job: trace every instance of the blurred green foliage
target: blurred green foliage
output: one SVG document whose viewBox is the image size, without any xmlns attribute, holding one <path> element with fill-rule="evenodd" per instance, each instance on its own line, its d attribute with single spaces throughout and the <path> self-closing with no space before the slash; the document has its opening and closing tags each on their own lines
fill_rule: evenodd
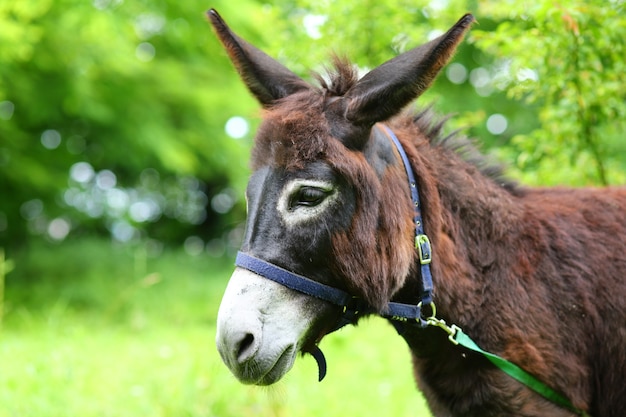
<svg viewBox="0 0 626 417">
<path fill-rule="evenodd" d="M 511 3 L 488 1 L 484 6 L 500 23 L 495 32 L 477 30 L 473 34 L 477 46 L 491 54 L 510 57 L 499 80 L 509 96 L 537 106 L 537 117 L 541 126 L 531 131 L 523 131 L 513 138 L 509 152 L 516 155 L 517 167 L 535 182 L 543 184 L 596 184 L 603 185 L 624 183 L 626 179 L 626 142 L 623 137 L 626 130 L 626 18 L 626 5 L 621 1 L 571 1 L 555 4 L 551 2 Z"/>
<path fill-rule="evenodd" d="M 411 1 L 403 0 L 365 1 L 257 0 L 202 2 L 97 0 L 31 0 L 1 2 L 0 8 L 0 246 L 14 245 L 34 235 L 56 240 L 87 233 L 110 234 L 121 242 L 149 238 L 161 242 L 181 242 L 191 236 L 218 254 L 237 243 L 245 208 L 243 190 L 248 176 L 247 159 L 259 108 L 244 88 L 202 15 L 206 8 L 215 7 L 238 33 L 308 79 L 310 70 L 322 71 L 331 51 L 346 55 L 364 71 L 443 32 L 467 10 L 479 20 L 435 86 L 419 100 L 421 107 L 433 103 L 437 112 L 457 114 L 448 124 L 450 132 L 458 127 L 510 166 L 511 175 L 533 185 L 563 184 L 578 185 L 622 183 L 626 180 L 626 146 L 621 139 L 625 126 L 625 66 L 626 12 L 622 0 L 599 1 L 532 2 L 455 0 Z M 230 122 L 240 129 L 225 131 Z"/>
<path fill-rule="evenodd" d="M 228 139 L 223 130 L 228 117 L 249 111 L 253 104 L 219 52 L 219 47 L 203 15 L 205 6 L 197 2 L 124 2 L 120 0 L 95 0 L 91 2 L 68 0 L 36 0 L 28 2 L 10 1 L 0 4 L 0 156 L 2 232 L 0 242 L 15 242 L 28 236 L 25 229 L 40 235 L 54 217 L 61 216 L 73 228 L 111 229 L 110 217 L 124 218 L 131 227 L 143 222 L 123 212 L 117 216 L 107 216 L 111 204 L 76 211 L 64 192 L 75 185 L 82 185 L 88 205 L 97 189 L 89 186 L 89 178 L 79 184 L 71 183 L 70 170 L 75 163 L 86 162 L 93 168 L 92 183 L 97 179 L 96 175 L 104 169 L 114 180 L 99 189 L 105 192 L 115 187 L 127 194 L 119 204 L 130 206 L 132 190 L 141 185 L 141 173 L 156 173 L 157 192 L 165 195 L 170 187 L 182 188 L 176 178 L 200 179 L 203 193 L 217 193 L 230 185 L 240 186 L 245 177 L 248 142 Z M 197 227 L 204 225 L 213 233 L 220 232 L 212 227 L 216 213 L 210 212 L 191 223 Z M 161 209 L 163 219 L 185 220 L 184 216 Z M 177 240 L 177 229 L 170 226 L 160 238 Z M 237 2 L 251 16 L 257 6 L 252 2 Z M 250 20 L 234 19 L 243 30 Z M 234 6 L 230 2 L 222 7 L 234 15 Z"/>
</svg>

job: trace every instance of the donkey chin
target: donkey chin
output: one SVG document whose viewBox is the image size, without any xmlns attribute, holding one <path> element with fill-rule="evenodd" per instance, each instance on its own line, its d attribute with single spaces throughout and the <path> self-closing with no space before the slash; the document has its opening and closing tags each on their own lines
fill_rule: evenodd
<svg viewBox="0 0 626 417">
<path fill-rule="evenodd" d="M 298 353 L 306 343 L 315 319 L 324 310 L 329 308 L 327 303 L 306 296 L 242 268 L 236 268 L 227 287 L 218 312 L 216 342 L 218 350 L 224 362 L 239 381 L 245 384 L 268 385 L 275 383 L 292 368 Z"/>
</svg>

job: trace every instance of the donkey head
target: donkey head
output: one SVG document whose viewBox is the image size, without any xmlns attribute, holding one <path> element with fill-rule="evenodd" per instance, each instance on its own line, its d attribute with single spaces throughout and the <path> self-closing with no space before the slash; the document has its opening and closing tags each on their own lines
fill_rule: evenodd
<svg viewBox="0 0 626 417">
<path fill-rule="evenodd" d="M 397 114 L 428 87 L 448 60 L 474 19 L 467 14 L 442 36 L 386 62 L 358 80 L 353 67 L 337 58 L 336 71 L 329 83 L 319 77 L 320 88 L 310 85 L 281 64 L 233 33 L 215 10 L 210 10 L 208 16 L 227 52 L 244 82 L 263 107 L 263 119 L 256 136 L 251 161 L 253 171 L 246 191 L 248 215 L 242 251 L 309 278 L 343 290 L 364 300 L 377 311 L 381 311 L 404 284 L 416 260 L 412 239 L 413 227 L 411 202 L 403 166 L 395 148 L 375 124 L 386 120 Z M 224 361 L 239 380 L 245 383 L 264 385 L 275 383 L 291 368 L 298 352 L 310 352 L 326 333 L 332 330 L 341 312 L 331 304 L 289 289 L 242 268 L 236 268 L 231 278 L 218 312 L 217 347 Z"/>
</svg>

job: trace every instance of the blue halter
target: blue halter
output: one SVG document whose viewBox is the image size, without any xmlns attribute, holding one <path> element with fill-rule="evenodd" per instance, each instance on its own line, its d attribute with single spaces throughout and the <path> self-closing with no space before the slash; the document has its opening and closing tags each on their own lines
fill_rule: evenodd
<svg viewBox="0 0 626 417">
<path fill-rule="evenodd" d="M 384 134 L 391 139 L 400 155 L 407 174 L 414 211 L 415 237 L 415 247 L 419 255 L 422 289 L 419 302 L 415 305 L 389 302 L 385 310 L 377 314 L 391 321 L 400 333 L 404 323 L 411 323 L 423 328 L 429 325 L 421 313 L 421 307 L 432 303 L 433 286 L 430 265 L 432 254 L 430 242 L 424 231 L 417 183 L 407 155 L 403 147 L 393 131 L 385 125 L 381 125 Z M 315 281 L 243 252 L 238 252 L 234 265 L 248 270 L 291 289 L 325 301 L 338 306 L 342 308 L 342 315 L 331 332 L 335 331 L 349 324 L 354 324 L 361 316 L 377 312 L 363 300 L 353 296 L 344 291 Z M 320 349 L 316 346 L 311 353 L 317 361 L 319 368 L 319 381 L 323 379 L 326 373 L 326 362 Z"/>
</svg>

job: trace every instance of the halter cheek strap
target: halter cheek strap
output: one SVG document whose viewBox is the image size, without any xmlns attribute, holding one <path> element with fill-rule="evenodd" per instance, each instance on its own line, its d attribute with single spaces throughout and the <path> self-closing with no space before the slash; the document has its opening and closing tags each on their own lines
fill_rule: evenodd
<svg viewBox="0 0 626 417">
<path fill-rule="evenodd" d="M 421 212 L 421 207 L 418 189 L 418 185 L 408 157 L 402 145 L 397 137 L 389 127 L 385 125 L 380 125 L 384 132 L 393 142 L 402 160 L 409 183 L 410 190 L 414 213 L 415 237 L 415 247 L 419 255 L 422 290 L 421 298 L 421 305 L 429 305 L 432 301 L 433 284 L 430 266 L 432 258 L 432 251 L 430 241 L 427 235 L 425 234 Z"/>
</svg>

